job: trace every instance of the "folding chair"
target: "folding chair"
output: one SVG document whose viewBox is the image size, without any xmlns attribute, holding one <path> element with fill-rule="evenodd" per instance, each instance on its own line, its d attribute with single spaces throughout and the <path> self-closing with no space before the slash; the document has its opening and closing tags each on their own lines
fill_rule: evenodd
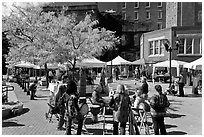
<svg viewBox="0 0 204 137">
<path fill-rule="evenodd" d="M 148 125 L 147 116 L 147 112 L 143 110 L 145 109 L 141 109 L 139 108 L 140 109 L 133 108 L 131 109 L 135 111 L 134 114 L 134 116 L 138 124 L 139 123 L 140 123 L 138 127 L 139 127 L 139 131 L 141 134 L 141 130 L 144 129 L 145 133 L 145 134 L 149 135 L 150 133 L 149 129 L 150 131 L 150 129 Z"/>
<path fill-rule="evenodd" d="M 103 116 L 102 114 L 103 118 L 103 135 L 111 134 L 109 132 L 108 134 L 108 128 L 106 127 L 107 123 L 106 124 L 106 119 L 110 119 L 111 118 L 113 122 L 113 108 L 112 108 L 108 106 L 104 106 L 103 109 Z M 110 129 L 109 130 L 110 130 L 114 131 L 113 130 L 112 128 Z M 111 127 L 114 127 L 112 125 L 111 123 Z"/>
</svg>

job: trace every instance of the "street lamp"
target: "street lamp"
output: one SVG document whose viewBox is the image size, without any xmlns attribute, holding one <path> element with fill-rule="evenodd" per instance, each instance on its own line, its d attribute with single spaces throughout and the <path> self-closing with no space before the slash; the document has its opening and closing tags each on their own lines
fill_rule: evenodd
<svg viewBox="0 0 204 137">
<path fill-rule="evenodd" d="M 170 80 L 169 87 L 170 89 L 172 81 L 171 66 L 171 55 L 172 57 L 171 53 L 172 55 L 172 50 L 178 50 L 178 48 L 180 44 L 180 42 L 178 38 L 177 39 L 175 42 L 176 48 L 172 48 L 172 45 L 171 47 L 170 43 L 168 39 L 164 39 L 163 42 L 163 44 L 167 52 L 169 52 L 169 72 Z"/>
</svg>

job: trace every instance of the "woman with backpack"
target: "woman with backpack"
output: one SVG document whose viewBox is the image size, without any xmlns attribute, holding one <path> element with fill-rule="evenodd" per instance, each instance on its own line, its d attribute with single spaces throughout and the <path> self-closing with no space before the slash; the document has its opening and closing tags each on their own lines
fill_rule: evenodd
<svg viewBox="0 0 204 137">
<path fill-rule="evenodd" d="M 166 130 L 164 122 L 164 117 L 166 113 L 166 108 L 169 107 L 170 104 L 167 97 L 162 93 L 162 89 L 161 85 L 156 85 L 155 88 L 158 93 L 157 95 L 153 95 L 150 99 L 151 112 L 152 118 L 154 129 L 155 135 L 159 135 L 159 129 L 161 134 L 162 135 L 167 135 Z"/>
<path fill-rule="evenodd" d="M 120 133 L 121 135 L 125 135 L 125 131 L 127 120 L 128 122 L 129 110 L 129 106 L 131 105 L 130 98 L 127 93 L 123 84 L 119 84 L 117 87 L 116 93 L 112 98 L 110 102 L 110 106 L 113 107 L 113 117 L 114 121 L 113 126 L 113 133 L 114 135 L 118 135 L 118 125 L 120 122 Z"/>
</svg>

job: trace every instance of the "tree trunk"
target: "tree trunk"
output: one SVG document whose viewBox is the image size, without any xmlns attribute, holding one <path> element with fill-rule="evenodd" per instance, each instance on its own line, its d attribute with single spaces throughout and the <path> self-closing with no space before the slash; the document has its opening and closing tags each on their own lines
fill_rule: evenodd
<svg viewBox="0 0 204 137">
<path fill-rule="evenodd" d="M 80 72 L 80 83 L 79 87 L 80 85 L 80 91 L 79 89 L 80 93 L 80 97 L 85 97 L 86 95 L 86 71 L 83 69 L 81 69 Z"/>
<path fill-rule="evenodd" d="M 44 64 L 45 70 L 46 82 L 46 86 L 48 89 L 49 83 L 48 76 L 48 72 L 47 63 Z"/>
</svg>

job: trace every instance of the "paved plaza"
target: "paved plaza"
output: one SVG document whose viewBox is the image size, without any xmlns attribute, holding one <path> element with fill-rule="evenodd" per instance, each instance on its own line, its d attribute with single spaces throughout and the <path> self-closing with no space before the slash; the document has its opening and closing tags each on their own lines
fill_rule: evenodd
<svg viewBox="0 0 204 137">
<path fill-rule="evenodd" d="M 5 135 L 63 135 L 66 131 L 57 131 L 56 129 L 57 125 L 57 121 L 55 117 L 53 117 L 53 122 L 49 123 L 49 121 L 45 119 L 45 114 L 49 108 L 47 104 L 50 92 L 43 87 L 38 87 L 37 96 L 36 100 L 30 100 L 30 96 L 26 95 L 26 94 L 18 85 L 14 83 L 15 91 L 17 97 L 19 101 L 23 102 L 24 106 L 24 109 L 21 115 L 2 120 L 2 134 Z M 169 112 L 174 114 L 174 117 L 167 117 L 165 120 L 167 132 L 168 135 L 202 135 L 202 95 L 191 95 L 191 87 L 185 87 L 185 97 L 180 97 L 167 95 L 171 103 L 170 107 Z M 99 122 L 95 124 L 91 123 L 91 118 L 89 114 L 85 123 L 89 133 L 96 135 L 102 135 L 102 130 L 103 122 L 102 117 L 99 117 Z M 129 90 L 131 95 L 135 89 L 136 85 L 134 80 L 129 80 L 125 79 L 123 80 L 115 81 L 108 86 L 115 88 L 118 83 L 122 83 L 126 84 Z M 155 92 L 154 85 L 159 83 L 152 84 L 154 83 L 149 82 L 149 96 L 152 96 Z M 106 128 L 110 130 L 110 134 L 112 127 L 111 119 L 107 123 Z M 160 83 L 164 89 L 169 86 L 167 84 Z M 83 131 L 82 134 L 88 134 Z M 73 130 L 74 135 L 76 130 Z M 127 131 L 126 134 L 130 134 Z M 153 132 L 150 133 L 153 134 Z"/>
</svg>

